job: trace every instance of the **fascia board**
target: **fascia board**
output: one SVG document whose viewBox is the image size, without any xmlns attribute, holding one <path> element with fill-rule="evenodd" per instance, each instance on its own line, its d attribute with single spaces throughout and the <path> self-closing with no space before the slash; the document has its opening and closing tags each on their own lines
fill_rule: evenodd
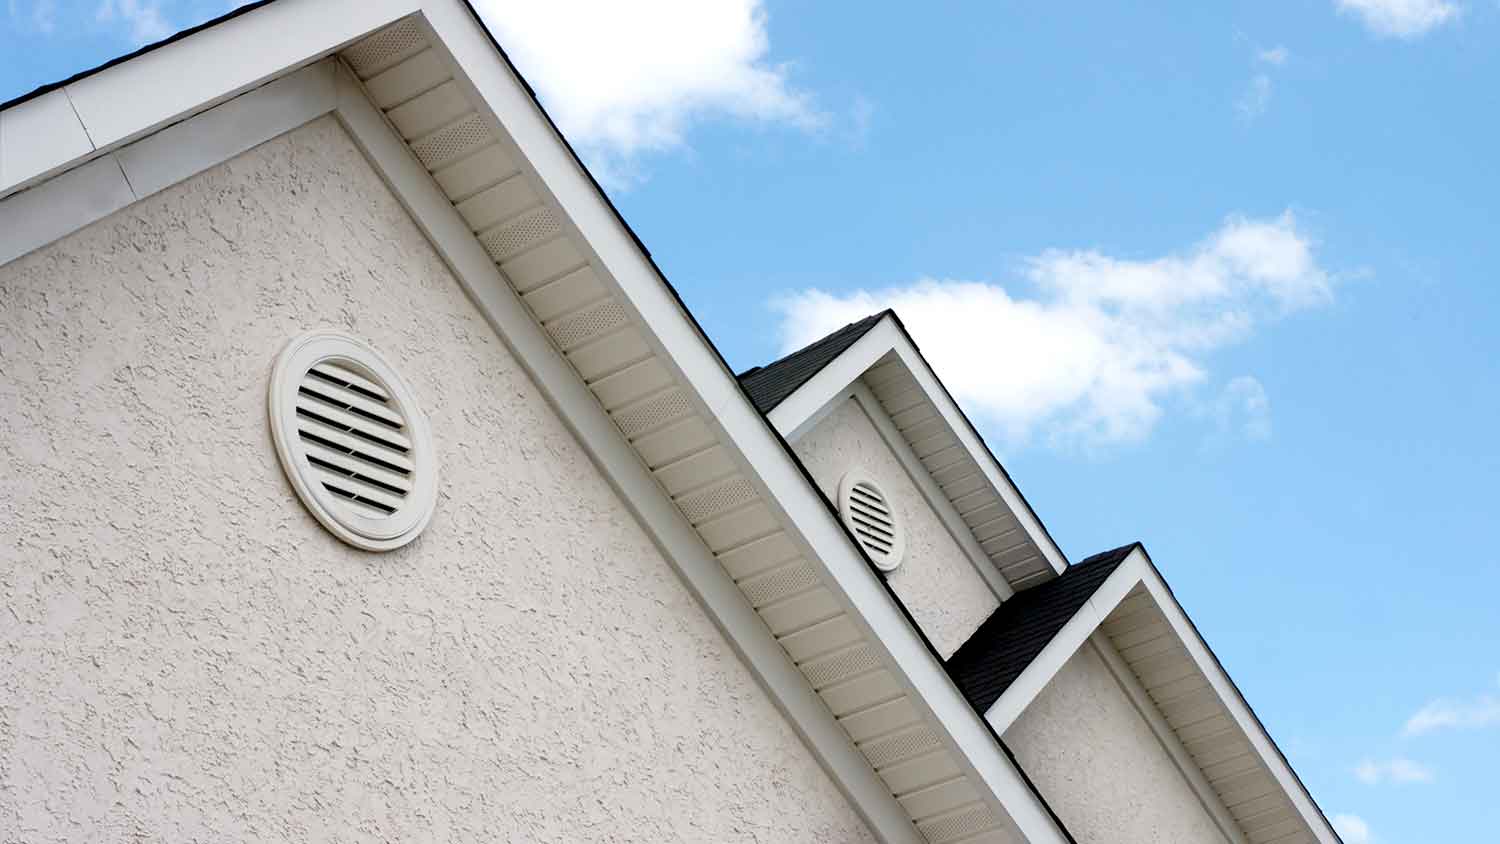
<svg viewBox="0 0 1500 844">
<path fill-rule="evenodd" d="M 335 60 L 327 59 L 294 71 L 132 143 L 101 154 L 27 190 L 0 198 L 0 266 L 43 246 L 259 144 L 335 109 Z"/>
<path fill-rule="evenodd" d="M 820 414 L 840 404 L 839 399 L 848 394 L 860 404 L 886 445 L 895 456 L 930 508 L 943 524 L 950 536 L 961 549 L 971 564 L 1001 602 L 1009 599 L 1015 595 L 1014 589 L 980 546 L 972 531 L 917 456 L 870 388 L 862 382 L 857 382 L 845 390 L 836 393 Z"/>
<path fill-rule="evenodd" d="M 0 198 L 86 157 L 94 151 L 94 146 L 63 90 L 57 90 L 0 111 Z"/>
<path fill-rule="evenodd" d="M 891 317 L 887 315 L 853 344 L 775 407 L 769 415 L 772 426 L 790 442 L 795 442 L 816 424 L 820 416 L 836 398 L 893 348 L 899 334 Z"/>
<path fill-rule="evenodd" d="M 1061 574 L 1067 567 L 1066 558 L 1039 521 L 1033 511 L 1007 476 L 989 449 L 978 437 L 974 430 L 914 345 L 901 331 L 902 335 L 894 350 L 915 378 L 923 391 L 938 409 L 944 420 L 979 466 L 988 481 L 1023 526 L 1032 540 L 1056 573 Z"/>
<path fill-rule="evenodd" d="M 915 630 L 780 437 L 749 400 L 731 372 L 664 281 L 647 254 L 504 63 L 493 61 L 494 46 L 473 17 L 453 3 L 432 3 L 427 9 L 427 23 L 465 72 L 476 101 L 496 119 L 505 114 L 504 126 L 519 150 L 541 175 L 547 189 L 581 234 L 601 267 L 615 280 L 624 304 L 647 329 L 647 340 L 703 404 L 778 518 L 789 527 L 846 605 L 892 657 L 904 685 L 913 690 L 913 700 L 942 725 L 956 755 L 989 790 L 1031 843 L 1065 842 L 1066 836 L 944 671 L 937 656 Z"/>
<path fill-rule="evenodd" d="M 1143 577 L 1143 583 L 1174 632 L 1263 763 L 1321 844 L 1340 844 L 1340 839 L 1235 685 L 1211 651 L 1158 572 L 1147 560 L 1147 569 Z"/>
<path fill-rule="evenodd" d="M 1011 684 L 985 713 L 985 718 L 998 734 L 1003 735 L 1073 656 L 1099 628 L 1108 616 L 1142 580 L 1149 563 L 1140 548 L 1136 548 L 1116 569 Z"/>
<path fill-rule="evenodd" d="M 42 245 L 57 240 L 88 224 L 128 205 L 137 199 L 114 156 L 107 155 L 89 161 L 31 189 L 0 200 L 0 267 Z"/>
<path fill-rule="evenodd" d="M 90 156 L 116 148 L 330 54 L 353 41 L 421 8 L 419 0 L 279 0 L 106 68 L 35 99 L 22 102 L 0 113 L 6 165 L 0 171 L 0 197 L 81 164 Z"/>
</svg>

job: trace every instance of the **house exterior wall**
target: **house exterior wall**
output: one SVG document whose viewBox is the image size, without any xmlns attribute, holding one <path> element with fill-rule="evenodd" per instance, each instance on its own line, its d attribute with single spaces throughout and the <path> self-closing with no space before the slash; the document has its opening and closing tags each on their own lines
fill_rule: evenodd
<svg viewBox="0 0 1500 844">
<path fill-rule="evenodd" d="M 999 605 L 998 598 L 984 581 L 874 425 L 863 406 L 851 397 L 831 412 L 796 442 L 794 449 L 825 495 L 837 502 L 840 481 L 849 470 L 860 467 L 873 477 L 904 517 L 907 543 L 903 563 L 887 576 L 891 586 L 944 659 L 948 658 Z"/>
<path fill-rule="evenodd" d="M 0 602 L 0 840 L 186 840 L 869 841 L 870 835 L 336 121 L 323 117 L 0 269 Z M 431 422 L 441 488 L 434 520 L 415 544 L 381 556 L 338 543 L 300 506 L 278 464 L 267 427 L 266 382 L 274 357 L 290 337 L 317 326 L 338 326 L 374 344 L 409 382 Z"/>
<path fill-rule="evenodd" d="M 1164 841 L 1185 844 L 1225 844 L 1227 840 L 1097 652 L 1087 644 L 1070 659 L 1003 736 L 1023 768 L 1080 844 L 1157 844 Z"/>
</svg>

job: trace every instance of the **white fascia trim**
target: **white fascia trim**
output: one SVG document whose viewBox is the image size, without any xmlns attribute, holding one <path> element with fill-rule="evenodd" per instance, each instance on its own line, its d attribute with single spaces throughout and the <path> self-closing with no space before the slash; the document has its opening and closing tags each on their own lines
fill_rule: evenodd
<svg viewBox="0 0 1500 844">
<path fill-rule="evenodd" d="M 920 836 L 908 817 L 767 628 L 679 510 L 641 462 L 597 400 L 545 334 L 453 206 L 367 97 L 358 82 L 344 70 L 339 77 L 338 117 L 472 297 L 474 302 L 541 390 L 733 648 L 870 829 L 884 842 L 920 842 Z"/>
<path fill-rule="evenodd" d="M 1321 844 L 1342 844 L 1340 839 L 1248 704 L 1193 625 L 1156 569 L 1147 561 L 1147 571 L 1143 578 L 1144 585 L 1173 630 L 1259 757 L 1309 828 Z"/>
<path fill-rule="evenodd" d="M 145 198 L 335 109 L 335 59 L 326 59 L 287 74 L 136 141 L 101 154 L 30 189 L 0 199 L 0 265 L 53 242 L 136 201 Z"/>
<path fill-rule="evenodd" d="M 733 375 L 660 276 L 650 260 L 508 68 L 498 58 L 477 22 L 455 3 L 431 3 L 426 20 L 439 41 L 465 71 L 477 104 L 504 125 L 521 153 L 539 173 L 548 192 L 582 234 L 596 261 L 617 284 L 622 301 L 645 328 L 647 341 L 682 382 L 690 386 L 773 512 L 803 546 L 809 559 L 874 640 L 881 642 L 894 659 L 897 674 L 917 704 L 940 726 L 950 751 L 989 793 L 994 807 L 1010 817 L 1032 844 L 1064 843 L 1065 834 L 947 675 L 941 663 L 909 621 L 782 440 L 749 401 Z"/>
<path fill-rule="evenodd" d="M 847 388 L 856 382 L 885 355 L 892 350 L 898 331 L 891 317 L 885 316 L 853 344 L 780 402 L 768 415 L 771 424 L 789 442 L 797 442 L 830 411 Z"/>
<path fill-rule="evenodd" d="M 1138 546 L 1118 566 L 986 712 L 985 717 L 998 734 L 1003 735 L 1050 682 L 1057 673 L 1089 639 L 1109 615 L 1140 582 L 1149 563 Z"/>
<path fill-rule="evenodd" d="M 1228 844 L 1251 844 L 1206 778 L 1137 677 L 1104 634 L 1097 631 L 1087 641 L 1106 666 L 1119 688 L 1149 727 L 1163 750 L 1192 789 L 1202 806 L 1209 814 Z"/>
<path fill-rule="evenodd" d="M 1010 600 L 1015 591 L 980 546 L 966 523 L 923 465 L 870 388 L 861 381 L 856 381 L 847 391 L 836 394 L 827 409 L 840 405 L 845 395 L 857 402 L 912 481 L 918 488 L 929 507 L 940 519 L 948 533 L 961 548 L 973 567 L 1000 601 Z"/>
<path fill-rule="evenodd" d="M 1056 573 L 1065 571 L 1067 561 L 985 444 L 977 437 L 961 411 L 893 317 L 887 315 L 857 341 L 773 409 L 768 416 L 776 430 L 793 442 L 812 427 L 829 402 L 888 353 L 895 353 L 939 412 L 945 422 L 978 465 L 989 483 L 1009 508 Z"/>
<path fill-rule="evenodd" d="M 419 0 L 360 0 L 356 2 L 330 2 L 326 0 L 279 0 L 90 75 L 60 89 L 0 112 L 0 198 L 35 184 L 186 117 L 209 108 L 294 69 L 327 56 L 359 38 L 421 8 Z"/>
</svg>

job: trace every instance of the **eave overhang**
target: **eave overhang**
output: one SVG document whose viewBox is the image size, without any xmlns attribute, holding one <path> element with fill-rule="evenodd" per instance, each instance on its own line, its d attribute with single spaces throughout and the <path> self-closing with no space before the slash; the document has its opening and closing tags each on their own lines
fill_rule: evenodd
<svg viewBox="0 0 1500 844">
<path fill-rule="evenodd" d="M 1058 843 L 1072 840 L 993 733 L 952 684 L 942 664 L 779 434 L 771 427 L 468 5 L 457 0 L 275 0 L 0 111 L 7 165 L 0 177 L 0 259 L 2 264 L 292 127 L 282 122 L 332 113 L 338 117 L 721 629 L 875 833 L 885 841 Z"/>
<path fill-rule="evenodd" d="M 1068 561 L 997 458 L 932 369 L 895 313 L 887 310 L 862 329 L 858 338 L 801 380 L 800 385 L 763 408 L 776 430 L 793 442 L 809 430 L 857 384 L 869 388 L 925 472 L 930 475 L 977 548 L 1003 579 L 1001 598 L 1047 581 L 1064 571 Z M 761 373 L 747 373 L 742 379 L 753 378 Z"/>
<path fill-rule="evenodd" d="M 1109 560 L 1108 576 L 1090 581 L 1087 595 L 1069 605 L 1074 608 L 1041 649 L 1021 648 L 1028 660 L 1021 671 L 1005 665 L 996 670 L 1004 682 L 997 696 L 980 688 L 984 683 L 959 681 L 996 731 L 1003 735 L 1079 649 L 1094 645 L 1135 702 L 1227 838 L 1238 844 L 1338 844 L 1339 838 L 1270 735 L 1188 617 L 1141 545 L 1120 549 L 1120 560 Z M 982 672 L 982 656 L 959 649 L 969 664 L 960 669 L 971 678 Z"/>
</svg>

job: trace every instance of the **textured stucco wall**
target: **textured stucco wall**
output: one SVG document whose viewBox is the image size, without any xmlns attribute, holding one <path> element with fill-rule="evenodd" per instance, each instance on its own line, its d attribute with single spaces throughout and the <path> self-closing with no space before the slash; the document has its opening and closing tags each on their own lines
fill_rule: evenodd
<svg viewBox="0 0 1500 844">
<path fill-rule="evenodd" d="M 0 269 L 0 813 L 0 841 L 868 841 L 870 834 L 697 605 L 336 122 L 323 118 Z M 383 556 L 354 551 L 321 529 L 296 500 L 276 461 L 266 425 L 265 388 L 273 357 L 291 335 L 319 325 L 343 326 L 381 349 L 410 382 L 431 419 L 442 484 L 435 519 L 416 544 Z"/>
<path fill-rule="evenodd" d="M 1187 782 L 1097 653 L 1087 643 L 1066 664 L 1006 732 L 1004 738 L 1042 794 L 1080 844 L 1226 844 L 1226 840 Z"/>
<path fill-rule="evenodd" d="M 795 443 L 794 449 L 826 496 L 836 502 L 840 481 L 850 469 L 858 467 L 868 472 L 893 501 L 906 521 L 907 541 L 904 563 L 888 576 L 892 587 L 945 660 L 951 655 L 999 605 L 997 598 L 969 560 L 882 437 L 860 403 L 851 398 L 830 413 Z"/>
</svg>

